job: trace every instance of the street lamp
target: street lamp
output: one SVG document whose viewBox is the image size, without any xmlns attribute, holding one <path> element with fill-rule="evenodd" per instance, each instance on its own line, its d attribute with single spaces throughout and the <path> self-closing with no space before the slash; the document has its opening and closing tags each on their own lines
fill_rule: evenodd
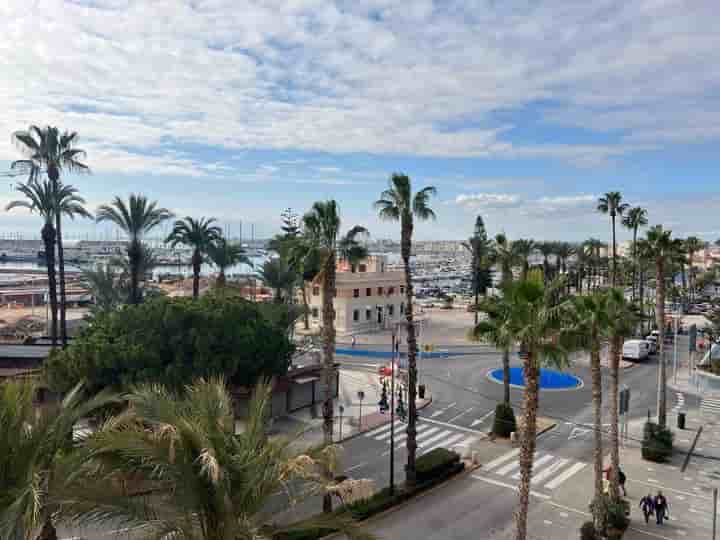
<svg viewBox="0 0 720 540">
<path fill-rule="evenodd" d="M 397 331 L 397 326 L 393 326 L 392 332 L 391 377 L 391 389 L 390 394 L 391 398 L 390 409 L 390 421 L 391 425 L 390 432 L 390 477 L 389 488 L 390 496 L 394 494 L 395 487 L 394 482 L 394 437 L 395 401 L 395 366 Z"/>
<path fill-rule="evenodd" d="M 339 441 L 342 441 L 342 433 L 343 419 L 344 407 L 341 403 L 339 406 L 339 420 L 340 418 L 339 425 Z"/>
<path fill-rule="evenodd" d="M 364 399 L 365 395 L 364 391 L 360 390 L 357 394 L 359 401 L 359 431 L 362 431 L 362 403 Z"/>
</svg>

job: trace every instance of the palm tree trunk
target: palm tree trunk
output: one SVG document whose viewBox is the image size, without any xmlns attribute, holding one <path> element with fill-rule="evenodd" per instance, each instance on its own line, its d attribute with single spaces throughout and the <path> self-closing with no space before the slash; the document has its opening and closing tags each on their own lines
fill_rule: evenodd
<svg viewBox="0 0 720 540">
<path fill-rule="evenodd" d="M 58 259 L 59 275 L 60 301 L 59 305 L 60 317 L 60 331 L 62 347 L 63 348 L 67 347 L 67 335 L 66 312 L 66 286 L 65 279 L 64 256 L 64 251 L 62 242 L 61 221 L 61 216 L 58 212 L 55 217 L 56 225 Z"/>
<path fill-rule="evenodd" d="M 594 497 L 593 514 L 596 530 L 603 530 L 604 512 L 601 511 L 603 498 L 603 475 L 602 412 L 602 386 L 600 360 L 600 348 L 597 325 L 593 325 L 591 340 L 592 341 L 591 360 L 592 394 L 593 403 L 594 423 Z"/>
<path fill-rule="evenodd" d="M 224 269 L 221 268 L 218 275 L 217 282 L 217 286 L 221 288 L 225 286 L 226 282 L 226 277 Z"/>
<path fill-rule="evenodd" d="M 201 255 L 199 249 L 196 248 L 193 253 L 192 259 L 193 281 L 193 299 L 199 299 L 200 277 L 200 273 L 202 260 Z"/>
<path fill-rule="evenodd" d="M 51 223 L 46 223 L 41 231 L 41 235 L 44 243 L 48 280 L 48 295 L 50 304 L 51 322 L 50 335 L 53 347 L 57 347 L 58 327 L 58 309 L 57 294 L 56 273 L 54 252 L 55 248 L 55 229 Z"/>
<path fill-rule="evenodd" d="M 37 535 L 37 540 L 58 540 L 57 532 L 53 524 L 50 516 L 48 516 L 43 523 L 41 530 L 38 536 Z"/>
<path fill-rule="evenodd" d="M 640 323 L 641 330 L 641 334 L 644 334 L 645 319 L 644 304 L 644 288 L 645 274 L 643 269 L 639 267 L 639 288 L 638 292 L 639 296 L 639 305 L 641 318 Z"/>
<path fill-rule="evenodd" d="M 619 383 L 619 358 L 622 349 L 621 340 L 621 336 L 611 336 L 610 349 L 611 385 L 610 405 L 611 423 L 610 427 L 611 449 L 610 453 L 612 469 L 610 476 L 610 491 L 611 499 L 615 500 L 619 500 L 619 480 L 618 476 L 619 466 L 619 412 L 618 405 Z"/>
<path fill-rule="evenodd" d="M 524 427 L 522 432 L 521 449 L 519 459 L 521 477 L 519 487 L 519 497 L 518 506 L 515 512 L 516 528 L 515 540 L 526 540 L 527 534 L 527 519 L 533 463 L 536 444 L 536 428 L 539 392 L 538 386 L 539 370 L 535 360 L 534 351 L 529 351 L 524 363 L 525 380 L 526 384 L 525 397 L 525 410 Z"/>
<path fill-rule="evenodd" d="M 417 351 L 417 346 L 414 323 L 413 304 L 413 288 L 409 263 L 411 248 L 413 226 L 410 218 L 405 217 L 402 224 L 401 239 L 401 255 L 403 260 L 404 274 L 405 279 L 407 336 L 408 370 L 408 420 L 406 445 L 407 449 L 406 484 L 408 488 L 413 488 L 416 483 L 416 469 L 415 465 L 417 445 L 416 438 L 416 417 L 417 365 L 416 361 Z"/>
<path fill-rule="evenodd" d="M 127 249 L 130 274 L 130 285 L 129 300 L 130 304 L 137 304 L 140 302 L 139 293 L 139 282 L 140 260 L 140 244 L 138 239 L 132 239 Z"/>
<path fill-rule="evenodd" d="M 664 351 L 665 317 L 664 309 L 665 297 L 664 262 L 663 257 L 658 257 L 656 261 L 656 323 L 659 331 L 658 342 L 658 362 L 659 366 L 658 373 L 658 385 L 657 408 L 658 424 L 664 428 L 666 425 L 666 368 Z"/>
<path fill-rule="evenodd" d="M 303 313 L 303 321 L 305 330 L 309 330 L 309 309 L 307 297 L 307 292 L 306 285 L 303 280 L 301 290 L 302 288 Z"/>
<path fill-rule="evenodd" d="M 323 307 L 322 311 L 323 325 L 323 338 L 324 360 L 322 373 L 323 423 L 323 437 L 325 446 L 333 445 L 333 417 L 334 413 L 332 389 L 335 372 L 334 354 L 335 348 L 334 304 L 333 302 L 336 284 L 336 271 L 335 252 L 330 252 L 325 263 L 325 269 L 323 281 Z M 323 512 L 332 512 L 332 500 L 330 494 L 325 494 L 323 498 Z M 330 480 L 331 471 L 327 467 L 324 472 L 327 480 Z"/>
<path fill-rule="evenodd" d="M 613 213 L 611 214 L 612 226 L 612 268 L 611 285 L 614 287 L 616 284 L 616 276 L 617 266 L 616 255 L 616 242 L 615 219 L 615 214 Z"/>
<path fill-rule="evenodd" d="M 637 236 L 638 228 L 636 225 L 633 229 L 633 262 L 632 285 L 632 299 L 633 303 L 636 299 L 636 295 L 635 294 L 636 290 L 637 268 L 638 264 L 637 257 Z"/>
<path fill-rule="evenodd" d="M 510 407 L 510 352 L 508 348 L 504 348 L 503 351 L 502 361 L 503 371 L 504 401 Z"/>
</svg>

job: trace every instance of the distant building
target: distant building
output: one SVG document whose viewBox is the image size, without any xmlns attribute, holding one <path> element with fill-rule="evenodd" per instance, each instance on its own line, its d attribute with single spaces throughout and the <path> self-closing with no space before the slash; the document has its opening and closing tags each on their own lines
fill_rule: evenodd
<svg viewBox="0 0 720 540">
<path fill-rule="evenodd" d="M 336 332 L 341 335 L 370 332 L 387 328 L 394 322 L 399 322 L 404 313 L 405 303 L 404 277 L 402 271 L 388 270 L 386 255 L 375 255 L 367 258 L 352 266 L 346 261 L 338 261 L 336 279 L 336 294 L 334 301 Z M 311 326 L 318 327 L 322 325 L 322 283 L 310 282 L 306 284 Z"/>
</svg>

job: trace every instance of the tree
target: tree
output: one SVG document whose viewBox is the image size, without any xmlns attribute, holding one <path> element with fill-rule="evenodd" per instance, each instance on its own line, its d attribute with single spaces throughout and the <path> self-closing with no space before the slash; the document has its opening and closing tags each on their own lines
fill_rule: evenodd
<svg viewBox="0 0 720 540">
<path fill-rule="evenodd" d="M 291 304 L 292 298 L 292 290 L 296 280 L 296 275 L 280 257 L 275 257 L 266 261 L 260 269 L 259 275 L 264 284 L 274 291 L 274 302 L 279 303 L 286 302 Z"/>
<path fill-rule="evenodd" d="M 141 271 L 144 256 L 147 250 L 142 244 L 144 236 L 159 225 L 171 218 L 173 214 L 165 208 L 158 207 L 156 201 L 150 201 L 142 194 L 130 194 L 127 202 L 116 196 L 110 204 L 100 206 L 96 213 L 96 222 L 108 222 L 112 223 L 122 230 L 128 237 L 128 244 L 126 248 L 130 276 L 129 297 L 129 304 L 136 304 L 141 301 L 140 292 L 140 282 L 144 275 Z"/>
<path fill-rule="evenodd" d="M 537 244 L 537 248 L 543 256 L 543 267 L 544 281 L 547 282 L 551 281 L 552 276 L 552 272 L 549 261 L 550 256 L 555 254 L 558 243 L 549 241 L 544 241 Z M 559 271 L 560 261 L 559 256 L 557 259 L 557 265 Z"/>
<path fill-rule="evenodd" d="M 111 311 L 119 307 L 127 297 L 126 293 L 127 285 L 123 279 L 121 268 L 116 264 L 110 262 L 103 264 L 99 263 L 92 267 L 82 269 L 82 274 L 81 278 L 84 284 L 90 291 L 93 297 L 94 303 L 94 307 L 93 311 L 95 315 L 107 311 Z"/>
<path fill-rule="evenodd" d="M 513 279 L 513 268 L 514 266 L 523 264 L 522 254 L 519 251 L 515 243 L 509 241 L 504 233 L 500 233 L 496 235 L 494 242 L 494 260 L 500 266 L 501 274 L 501 287 L 510 283 Z M 510 401 L 510 350 L 512 343 L 502 347 L 502 354 L 504 397 L 504 402 L 507 406 L 511 406 Z"/>
<path fill-rule="evenodd" d="M 417 343 L 414 322 L 413 303 L 413 287 L 409 262 L 412 250 L 412 236 L 414 228 L 414 218 L 423 221 L 435 218 L 435 213 L 430 207 L 430 197 L 436 194 L 436 189 L 432 186 L 425 187 L 413 194 L 411 180 L 407 175 L 394 173 L 390 178 L 388 188 L 381 193 L 380 198 L 373 204 L 380 218 L 384 220 L 401 222 L 401 255 L 404 269 L 406 301 L 405 313 L 407 333 L 408 363 L 408 420 L 406 445 L 407 449 L 406 484 L 412 488 L 416 483 L 416 473 L 415 462 L 417 446 L 416 437 L 416 423 L 417 419 L 416 404 L 417 378 Z"/>
<path fill-rule="evenodd" d="M 258 379 L 286 373 L 293 350 L 286 327 L 281 325 L 282 318 L 264 311 L 264 306 L 230 296 L 207 294 L 197 301 L 186 298 L 154 298 L 140 304 L 126 306 L 123 310 L 100 313 L 93 322 L 66 350 L 50 356 L 44 366 L 50 386 L 57 391 L 65 391 L 79 381 L 86 381 L 90 392 L 109 387 L 125 391 L 134 384 L 161 383 L 177 389 L 199 377 L 223 375 L 234 385 L 253 386 Z"/>
<path fill-rule="evenodd" d="M 513 242 L 513 248 L 521 259 L 522 266 L 520 279 L 523 280 L 527 278 L 529 267 L 529 259 L 536 248 L 536 244 L 534 240 L 530 239 L 519 239 Z"/>
<path fill-rule="evenodd" d="M 60 403 L 36 407 L 35 400 L 38 389 L 32 382 L 11 380 L 0 385 L 0 418 L 3 422 L 0 435 L 0 538 L 15 539 L 36 537 L 40 540 L 57 540 L 54 517 L 59 507 L 50 495 L 55 493 L 55 484 L 63 482 L 65 475 L 59 471 L 61 458 L 68 453 L 73 437 L 73 428 L 77 422 L 100 408 L 117 403 L 117 399 L 109 394 L 102 394 L 88 400 L 80 385 L 70 390 Z"/>
<path fill-rule="evenodd" d="M 557 275 L 566 274 L 568 266 L 568 262 L 569 258 L 576 254 L 576 248 L 572 243 L 566 242 L 555 242 L 555 251 L 557 259 Z M 569 289 L 570 284 L 569 280 L 565 279 L 565 282 Z"/>
<path fill-rule="evenodd" d="M 658 425 L 666 427 L 666 364 L 664 354 L 665 316 L 665 266 L 680 248 L 678 242 L 671 237 L 673 231 L 663 229 L 662 225 L 657 225 L 647 230 L 646 237 L 640 247 L 640 255 L 654 261 L 656 276 L 656 301 L 655 312 L 657 328 L 659 332 L 658 341 L 658 392 L 657 405 Z"/>
<path fill-rule="evenodd" d="M 463 247 L 468 251 L 471 257 L 472 286 L 475 299 L 475 305 L 478 304 L 480 294 L 485 294 L 488 287 L 491 285 L 491 281 L 489 269 L 492 261 L 492 244 L 488 239 L 483 220 L 481 216 L 477 216 L 473 236 L 466 242 L 462 243 Z M 478 313 L 476 309 L 475 314 L 475 325 L 478 321 Z"/>
<path fill-rule="evenodd" d="M 606 245 L 601 241 L 594 238 L 590 238 L 583 243 L 583 249 L 588 257 L 591 264 L 591 283 L 592 281 L 591 289 L 597 289 L 599 285 L 601 272 L 601 249 Z"/>
<path fill-rule="evenodd" d="M 209 245 L 207 251 L 208 257 L 213 264 L 218 268 L 219 272 L 216 284 L 220 287 L 224 287 L 226 283 L 226 277 L 225 273 L 226 269 L 233 266 L 241 263 L 253 267 L 252 261 L 246 256 L 245 251 L 239 243 L 228 242 L 225 238 L 221 237 Z"/>
<path fill-rule="evenodd" d="M 687 254 L 687 258 L 689 269 L 689 282 L 691 295 L 694 295 L 694 291 L 696 290 L 694 260 L 695 253 L 699 252 L 705 248 L 705 243 L 695 236 L 690 236 L 685 240 L 684 245 Z"/>
<path fill-rule="evenodd" d="M 558 292 L 563 285 L 559 280 L 546 287 L 537 282 L 524 280 L 504 284 L 502 298 L 492 300 L 491 310 L 496 309 L 499 302 L 502 306 L 499 310 L 502 316 L 498 318 L 491 317 L 479 323 L 474 329 L 474 336 L 484 338 L 502 348 L 510 342 L 519 342 L 522 350 L 526 353 L 523 362 L 523 371 L 525 380 L 524 401 L 524 425 L 521 433 L 519 502 L 515 514 L 517 540 L 525 540 L 527 536 L 527 520 L 532 472 L 536 441 L 540 365 L 547 362 L 561 367 L 567 364 L 569 352 L 573 348 L 574 333 L 572 327 L 566 321 L 567 302 L 557 304 Z"/>
<path fill-rule="evenodd" d="M 622 216 L 629 207 L 627 203 L 622 203 L 622 196 L 620 192 L 607 192 L 604 196 L 599 198 L 597 209 L 601 213 L 610 215 L 612 227 L 612 264 L 611 285 L 616 286 L 616 267 L 617 263 L 616 244 L 616 231 L 615 222 L 617 216 Z"/>
<path fill-rule="evenodd" d="M 89 167 L 80 161 L 86 157 L 85 151 L 75 147 L 78 140 L 78 133 L 66 131 L 62 133 L 55 127 L 48 126 L 44 129 L 33 125 L 26 131 L 18 131 L 13 134 L 13 139 L 21 152 L 25 155 L 25 159 L 14 161 L 10 167 L 29 170 L 29 180 L 39 180 L 44 169 L 55 191 L 60 191 L 60 177 L 63 172 L 90 173 Z M 63 347 L 67 346 L 66 301 L 66 291 L 61 219 L 65 213 L 57 212 L 54 217 L 58 257 L 58 262 L 60 297 L 60 333 Z M 76 213 L 80 216 L 87 217 L 80 213 Z"/>
<path fill-rule="evenodd" d="M 319 272 L 315 275 L 315 281 L 322 283 L 322 297 L 323 307 L 322 311 L 323 361 L 322 384 L 323 406 L 323 430 L 325 447 L 333 443 L 333 402 L 331 389 L 335 375 L 335 330 L 334 321 L 335 313 L 333 302 L 336 286 L 336 264 L 338 259 L 344 259 L 353 264 L 367 256 L 367 249 L 358 242 L 359 237 L 367 234 L 367 230 L 360 226 L 354 226 L 344 236 L 340 235 L 341 221 L 339 208 L 335 200 L 315 202 L 310 211 L 303 216 L 303 236 L 296 252 L 303 251 L 302 261 L 318 261 Z M 325 496 L 323 502 L 324 512 L 330 512 L 332 504 L 330 497 Z"/>
<path fill-rule="evenodd" d="M 632 286 L 632 297 L 635 301 L 635 292 L 636 288 L 638 267 L 637 240 L 638 228 L 648 225 L 647 210 L 638 206 L 637 207 L 633 207 L 628 210 L 622 221 L 623 226 L 632 231 L 633 235 L 632 253 L 633 263 Z"/>
<path fill-rule="evenodd" d="M 287 492 L 293 500 L 325 491 L 329 488 L 318 473 L 321 463 L 333 463 L 334 455 L 330 450 L 315 457 L 292 452 L 289 442 L 266 436 L 266 419 L 271 403 L 270 385 L 259 385 L 255 390 L 243 431 L 236 434 L 232 400 L 222 379 L 212 378 L 208 380 L 198 380 L 185 388 L 172 391 L 157 385 L 143 385 L 132 390 L 126 397 L 131 406 L 126 412 L 105 423 L 101 430 L 83 444 L 75 459 L 77 470 L 66 482 L 65 492 L 59 495 L 62 516 L 71 523 L 93 524 L 105 528 L 118 525 L 141 531 L 145 538 L 182 538 L 204 540 L 221 540 L 273 537 L 276 531 L 267 529 L 267 508 L 277 491 Z M 343 529 L 350 538 L 356 538 L 349 519 L 334 515 L 307 526 Z M 128 497 L 125 479 L 151 490 L 152 496 Z M 294 495 L 293 485 L 301 484 L 307 493 Z"/>
<path fill-rule="evenodd" d="M 174 225 L 173 229 L 166 240 L 174 249 L 180 243 L 193 249 L 193 253 L 191 261 L 193 273 L 193 298 L 197 299 L 199 295 L 200 272 L 204 255 L 206 255 L 211 245 L 219 240 L 222 234 L 221 229 L 217 226 L 212 224 L 216 221 L 214 218 L 206 218 L 202 217 L 196 220 L 190 217 L 186 217 L 182 220 L 177 220 Z"/>
</svg>

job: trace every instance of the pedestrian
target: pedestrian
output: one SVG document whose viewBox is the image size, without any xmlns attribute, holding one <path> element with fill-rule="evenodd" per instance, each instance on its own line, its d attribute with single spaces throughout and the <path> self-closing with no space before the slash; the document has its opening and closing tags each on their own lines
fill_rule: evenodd
<svg viewBox="0 0 720 540">
<path fill-rule="evenodd" d="M 618 480 L 619 484 L 623 491 L 623 495 L 627 497 L 626 487 L 625 489 L 626 476 L 623 471 L 619 468 L 618 469 Z"/>
<path fill-rule="evenodd" d="M 662 491 L 658 491 L 658 493 L 654 500 L 654 508 L 656 516 L 656 521 L 657 525 L 663 525 L 663 520 L 668 519 L 669 515 L 669 505 L 667 499 L 663 496 Z"/>
<path fill-rule="evenodd" d="M 351 338 L 351 347 L 354 348 L 356 344 L 356 339 L 355 335 L 352 335 Z"/>
<path fill-rule="evenodd" d="M 654 513 L 655 509 L 655 505 L 653 497 L 651 493 L 648 493 L 648 495 L 643 497 L 640 501 L 640 505 L 639 506 L 643 513 L 645 520 L 646 524 L 650 523 L 649 522 L 649 517 Z"/>
</svg>

